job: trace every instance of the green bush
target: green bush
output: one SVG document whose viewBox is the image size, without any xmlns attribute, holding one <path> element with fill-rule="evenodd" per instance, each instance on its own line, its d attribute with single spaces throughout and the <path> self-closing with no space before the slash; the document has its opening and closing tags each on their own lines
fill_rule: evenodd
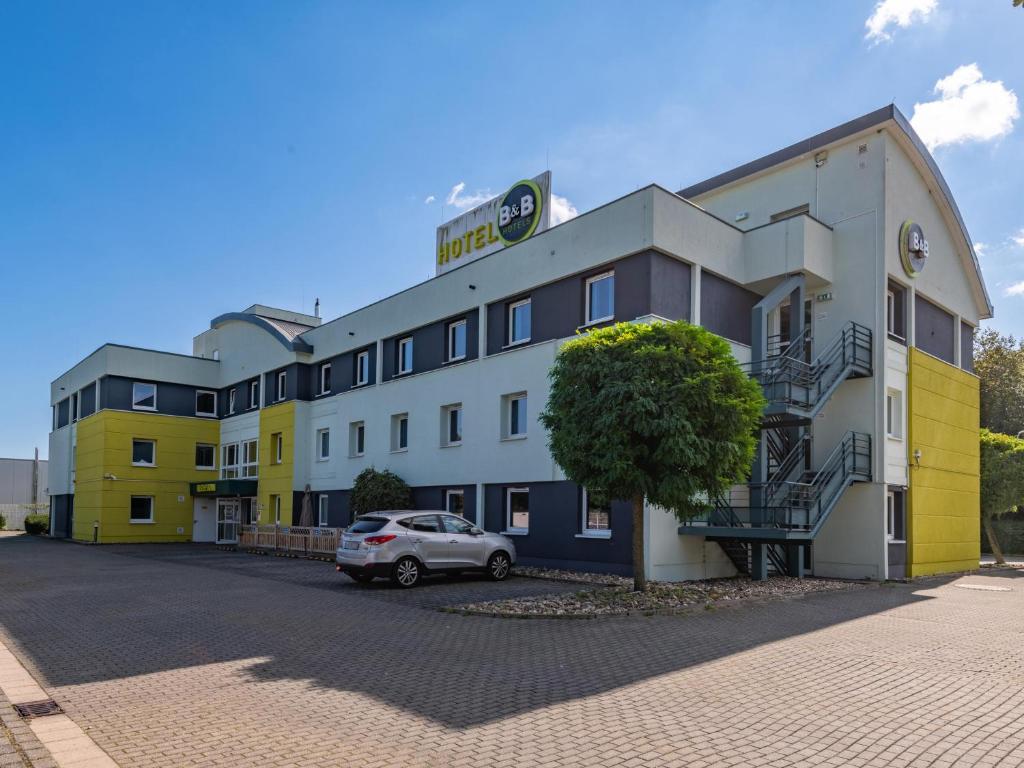
<svg viewBox="0 0 1024 768">
<path fill-rule="evenodd" d="M 387 470 L 379 471 L 371 467 L 362 471 L 355 480 L 351 496 L 351 504 L 354 516 L 382 510 L 401 510 L 413 508 L 411 489 L 401 477 Z"/>
<path fill-rule="evenodd" d="M 0 515 L 0 530 L 4 530 L 6 527 L 6 519 L 1 513 Z"/>
<path fill-rule="evenodd" d="M 46 535 L 49 531 L 49 516 L 37 514 L 27 516 L 24 524 L 26 533 L 33 535 Z"/>
</svg>

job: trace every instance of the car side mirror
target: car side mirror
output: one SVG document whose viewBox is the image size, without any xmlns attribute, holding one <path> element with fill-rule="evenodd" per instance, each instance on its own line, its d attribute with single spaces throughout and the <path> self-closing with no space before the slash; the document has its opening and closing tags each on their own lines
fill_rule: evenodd
<svg viewBox="0 0 1024 768">
<path fill-rule="evenodd" d="M 470 529 L 469 534 L 473 536 L 480 536 L 484 534 L 484 532 L 481 528 L 474 527 Z"/>
</svg>

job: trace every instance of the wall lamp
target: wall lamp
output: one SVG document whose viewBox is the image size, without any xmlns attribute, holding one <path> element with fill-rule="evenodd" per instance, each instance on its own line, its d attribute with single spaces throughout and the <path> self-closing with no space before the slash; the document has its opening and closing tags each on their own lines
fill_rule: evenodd
<svg viewBox="0 0 1024 768">
<path fill-rule="evenodd" d="M 912 454 L 917 468 L 920 468 L 920 463 L 922 455 L 922 451 L 919 449 L 915 449 Z"/>
</svg>

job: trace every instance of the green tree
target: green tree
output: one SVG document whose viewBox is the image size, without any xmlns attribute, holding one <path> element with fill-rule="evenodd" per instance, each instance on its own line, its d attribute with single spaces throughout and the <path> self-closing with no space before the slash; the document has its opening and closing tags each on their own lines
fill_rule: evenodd
<svg viewBox="0 0 1024 768">
<path fill-rule="evenodd" d="M 404 510 L 413 508 L 412 494 L 409 487 L 401 477 L 389 470 L 379 471 L 372 467 L 364 470 L 356 477 L 351 495 L 351 504 L 353 513 L 359 515 L 382 510 Z"/>
<path fill-rule="evenodd" d="M 632 502 L 634 589 L 645 589 L 643 562 L 643 500 L 673 512 L 682 521 L 706 510 L 707 501 L 748 477 L 756 447 L 756 434 L 765 403 L 759 385 L 742 371 L 725 340 L 700 327 L 681 321 L 672 323 L 620 324 L 587 333 L 562 345 L 550 373 L 551 395 L 540 420 L 549 432 L 551 454 L 569 478 L 603 499 L 624 499 Z"/>
<path fill-rule="evenodd" d="M 992 519 L 1006 513 L 1017 511 L 1017 507 L 1024 499 L 1024 439 L 993 432 L 982 428 L 980 440 L 981 460 L 981 516 L 984 529 L 997 564 L 1005 562 L 1002 550 L 992 526 Z"/>
<path fill-rule="evenodd" d="M 974 350 L 974 369 L 980 380 L 981 411 L 980 416 L 981 426 L 1000 433 L 1014 435 L 1024 429 L 1024 345 L 1012 336 L 1001 335 L 993 329 L 983 329 L 976 335 Z"/>
</svg>

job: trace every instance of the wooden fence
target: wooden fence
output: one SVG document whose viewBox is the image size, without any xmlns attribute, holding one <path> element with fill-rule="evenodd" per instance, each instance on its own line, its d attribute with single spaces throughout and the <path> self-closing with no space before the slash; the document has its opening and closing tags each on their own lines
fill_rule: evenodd
<svg viewBox="0 0 1024 768">
<path fill-rule="evenodd" d="M 337 550 L 341 528 L 313 528 L 293 526 L 262 526 L 246 525 L 240 527 L 239 546 L 245 548 L 262 549 L 308 555 L 333 555 Z"/>
</svg>

